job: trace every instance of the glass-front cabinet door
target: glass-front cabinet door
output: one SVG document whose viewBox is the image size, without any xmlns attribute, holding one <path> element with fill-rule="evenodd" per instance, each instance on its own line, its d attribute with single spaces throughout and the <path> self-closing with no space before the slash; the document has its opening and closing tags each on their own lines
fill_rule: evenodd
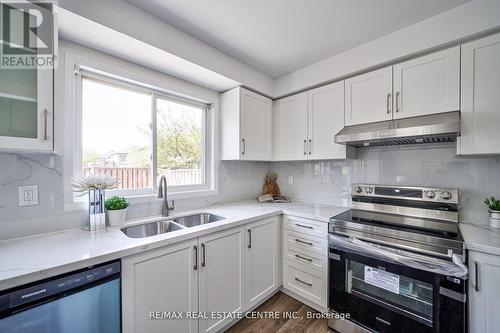
<svg viewBox="0 0 500 333">
<path fill-rule="evenodd" d="M 10 150 L 33 151 L 53 151 L 53 66 L 47 66 L 45 54 L 41 54 L 37 46 L 36 37 L 43 35 L 37 28 L 37 17 L 24 8 L 17 8 L 15 4 L 9 3 L 0 4 L 1 26 L 0 40 L 2 61 L 0 67 L 0 151 Z M 26 62 L 30 58 L 42 64 L 42 66 Z M 46 9 L 40 8 L 42 13 L 49 15 Z"/>
</svg>

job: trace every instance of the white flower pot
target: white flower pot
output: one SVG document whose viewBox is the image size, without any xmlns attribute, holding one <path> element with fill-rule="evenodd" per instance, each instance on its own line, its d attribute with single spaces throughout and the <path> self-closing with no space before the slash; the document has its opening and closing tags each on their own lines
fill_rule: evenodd
<svg viewBox="0 0 500 333">
<path fill-rule="evenodd" d="M 127 208 L 119 210 L 107 210 L 108 218 L 108 222 L 109 226 L 118 226 L 122 225 L 125 221 L 126 220 L 126 216 Z"/>
<path fill-rule="evenodd" d="M 495 228 L 500 228 L 500 211 L 494 211 L 490 210 L 490 222 L 489 220 L 490 227 Z"/>
</svg>

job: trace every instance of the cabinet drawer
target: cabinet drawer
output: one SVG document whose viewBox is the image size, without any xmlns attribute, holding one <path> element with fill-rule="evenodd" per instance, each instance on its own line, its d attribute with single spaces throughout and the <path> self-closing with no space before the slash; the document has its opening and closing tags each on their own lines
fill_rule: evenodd
<svg viewBox="0 0 500 333">
<path fill-rule="evenodd" d="M 285 267 L 284 286 L 287 289 L 323 307 L 327 306 L 326 302 L 327 298 L 327 290 L 326 273 L 320 274 L 316 274 L 311 272 L 300 265 L 297 265 L 287 262 Z"/>
<path fill-rule="evenodd" d="M 303 265 L 309 269 L 314 269 L 323 272 L 327 272 L 327 257 L 319 254 L 303 251 L 296 248 L 289 246 L 285 246 L 285 260 Z"/>
<path fill-rule="evenodd" d="M 284 234 L 284 238 L 285 246 L 291 246 L 299 250 L 303 250 L 318 254 L 323 256 L 327 256 L 327 238 L 320 238 L 295 232 L 289 230 L 285 230 Z"/>
<path fill-rule="evenodd" d="M 290 216 L 285 216 L 285 225 L 284 223 L 285 228 L 294 231 L 318 237 L 327 237 L 328 231 L 328 223 L 312 220 Z"/>
</svg>

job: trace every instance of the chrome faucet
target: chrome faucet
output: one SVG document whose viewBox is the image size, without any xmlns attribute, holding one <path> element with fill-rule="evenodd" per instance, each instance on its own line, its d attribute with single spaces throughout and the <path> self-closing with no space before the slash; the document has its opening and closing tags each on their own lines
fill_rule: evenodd
<svg viewBox="0 0 500 333">
<path fill-rule="evenodd" d="M 170 207 L 169 205 L 167 195 L 167 183 L 166 176 L 162 175 L 159 182 L 158 189 L 157 198 L 163 198 L 162 212 L 162 216 L 164 217 L 169 216 L 169 212 L 175 209 L 175 204 L 174 200 L 171 201 L 172 205 Z"/>
</svg>

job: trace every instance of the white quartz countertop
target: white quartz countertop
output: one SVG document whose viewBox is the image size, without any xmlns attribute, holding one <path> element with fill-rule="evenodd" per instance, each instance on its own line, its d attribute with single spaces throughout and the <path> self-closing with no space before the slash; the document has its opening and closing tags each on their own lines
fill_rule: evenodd
<svg viewBox="0 0 500 333">
<path fill-rule="evenodd" d="M 496 255 L 500 255 L 500 229 L 491 228 L 487 225 L 482 225 L 466 223 L 460 223 L 460 229 L 465 242 L 465 245 L 468 250 L 477 251 Z"/>
<path fill-rule="evenodd" d="M 129 238 L 118 229 L 109 227 L 105 230 L 91 232 L 83 229 L 74 229 L 4 241 L 0 241 L 0 291 L 67 272 L 152 249 L 190 239 L 221 230 L 241 225 L 264 218 L 279 215 L 281 213 L 328 222 L 329 218 L 345 211 L 350 208 L 315 204 L 301 203 L 271 204 L 251 202 L 240 203 L 214 206 L 194 211 L 181 212 L 172 216 L 180 216 L 200 212 L 207 212 L 225 217 L 224 220 L 177 231 L 144 238 Z M 165 218 L 154 217 L 147 219 L 152 221 Z"/>
</svg>

